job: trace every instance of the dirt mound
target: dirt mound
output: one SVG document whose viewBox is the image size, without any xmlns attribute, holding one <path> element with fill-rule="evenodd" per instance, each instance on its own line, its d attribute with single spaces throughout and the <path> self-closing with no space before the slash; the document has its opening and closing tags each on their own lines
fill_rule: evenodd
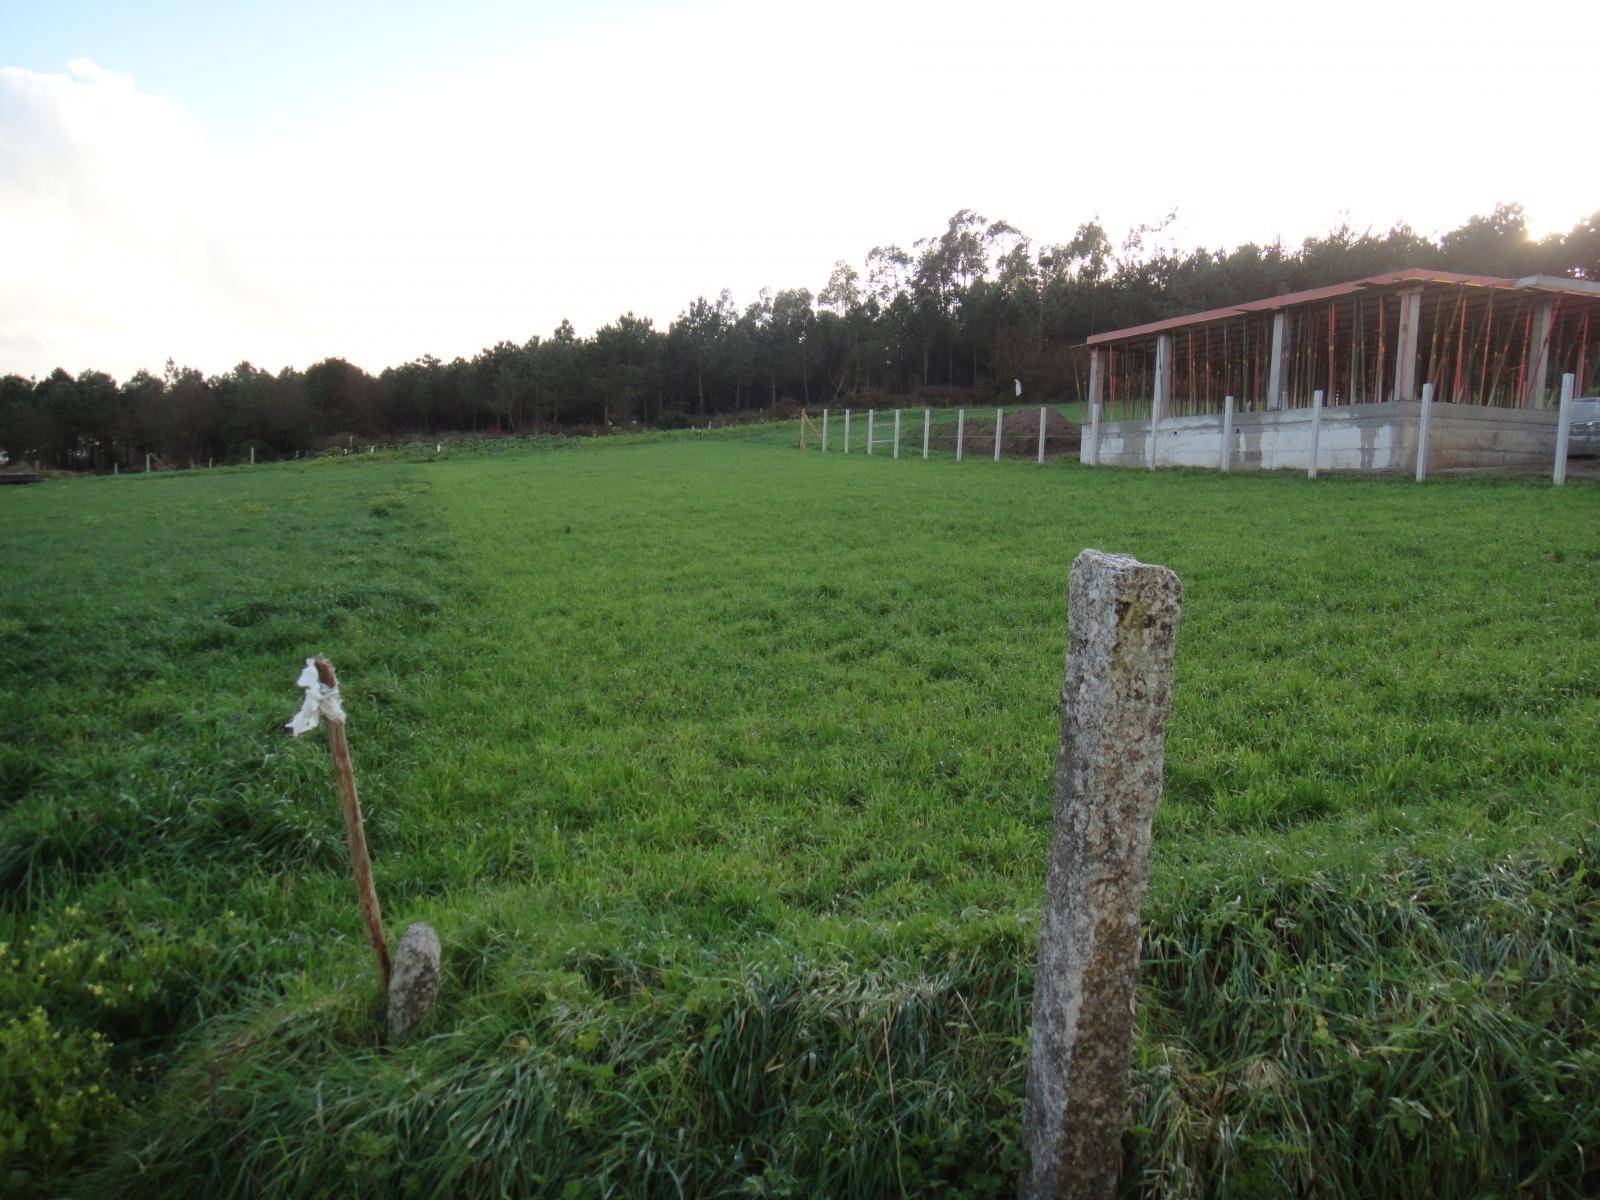
<svg viewBox="0 0 1600 1200">
<path fill-rule="evenodd" d="M 1001 454 L 1008 457 L 1032 459 L 1038 455 L 1039 411 L 1036 407 L 1006 412 L 1003 417 L 1001 435 Z M 1081 428 L 1053 408 L 1047 408 L 1045 419 L 1046 446 L 1044 456 L 1048 459 L 1078 455 L 1081 442 Z M 995 424 L 992 409 L 974 408 L 967 411 L 964 444 L 964 456 L 994 456 Z M 956 441 L 956 427 L 953 420 L 948 420 L 933 432 L 930 441 L 931 448 L 954 452 Z"/>
</svg>

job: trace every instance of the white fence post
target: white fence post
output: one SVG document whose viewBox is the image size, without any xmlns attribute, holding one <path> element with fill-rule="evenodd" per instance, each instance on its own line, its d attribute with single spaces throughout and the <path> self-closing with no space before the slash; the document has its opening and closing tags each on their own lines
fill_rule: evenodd
<svg viewBox="0 0 1600 1200">
<path fill-rule="evenodd" d="M 931 409 L 925 406 L 924 413 L 924 420 L 922 450 L 922 457 L 926 460 L 929 456 L 931 413 Z"/>
<path fill-rule="evenodd" d="M 1566 476 L 1571 418 L 1571 405 L 1575 395 L 1576 379 L 1575 374 L 1567 373 L 1562 376 L 1558 413 L 1558 421 L 1555 458 L 1552 480 L 1554 485 L 1558 486 L 1564 484 Z"/>
<path fill-rule="evenodd" d="M 866 449 L 866 453 L 870 456 L 873 452 L 873 448 L 875 417 L 875 409 L 869 409 Z"/>
<path fill-rule="evenodd" d="M 964 446 L 964 420 L 965 416 L 964 407 L 958 410 L 958 425 L 956 443 L 956 461 L 962 462 Z"/>
<path fill-rule="evenodd" d="M 1140 939 L 1140 907 L 1148 882 L 1152 819 L 1162 791 L 1165 730 L 1170 710 L 1174 647 L 1182 585 L 1170 569 L 1090 549 L 1079 554 L 1069 575 L 1069 635 L 1062 692 L 1062 726 L 1032 1012 L 1023 1143 L 1030 1160 L 1020 1187 L 1021 1200 L 1108 1200 L 1115 1195 L 1121 1163 L 1120 1144 L 1128 1107 L 1126 1086 Z"/>
<path fill-rule="evenodd" d="M 1157 443 L 1160 420 L 1167 402 L 1172 375 L 1172 351 L 1171 334 L 1162 334 L 1157 337 L 1157 353 L 1147 453 L 1148 469 L 1153 470 L 1157 467 L 1158 453 Z"/>
<path fill-rule="evenodd" d="M 1220 470 L 1225 473 L 1229 471 L 1231 455 L 1231 442 L 1234 405 L 1234 399 L 1233 395 L 1226 395 L 1224 401 L 1224 410 L 1222 428 L 1222 443 L 1220 455 Z"/>
<path fill-rule="evenodd" d="M 822 415 L 821 438 L 821 451 L 826 453 L 827 447 L 829 414 L 829 410 L 825 408 Z"/>
<path fill-rule="evenodd" d="M 1090 430 L 1089 466 L 1098 466 L 1098 454 L 1099 446 L 1098 441 L 1101 407 L 1100 402 L 1096 402 L 1091 406 Z"/>
<path fill-rule="evenodd" d="M 898 459 L 900 450 L 901 415 L 903 411 L 897 407 L 894 411 L 894 417 L 893 434 L 894 440 L 893 445 L 892 458 Z"/>
<path fill-rule="evenodd" d="M 845 411 L 843 443 L 843 453 L 847 455 L 850 451 L 850 435 L 851 411 L 848 407 Z"/>
<path fill-rule="evenodd" d="M 1045 455 L 1046 433 L 1046 406 L 1041 406 L 1039 410 L 1039 421 L 1038 442 L 1037 463 L 1043 464 Z"/>
<path fill-rule="evenodd" d="M 1422 386 L 1418 430 L 1418 439 L 1414 481 L 1421 482 L 1426 478 L 1428 465 L 1428 448 L 1433 385 L 1430 381 Z"/>
<path fill-rule="evenodd" d="M 1324 393 L 1320 390 L 1316 390 L 1313 395 L 1308 472 L 1308 478 L 1316 479 L 1318 472 L 1320 427 Z"/>
<path fill-rule="evenodd" d="M 1003 430 L 1003 408 L 996 408 L 994 459 L 997 464 L 1000 460 Z"/>
</svg>

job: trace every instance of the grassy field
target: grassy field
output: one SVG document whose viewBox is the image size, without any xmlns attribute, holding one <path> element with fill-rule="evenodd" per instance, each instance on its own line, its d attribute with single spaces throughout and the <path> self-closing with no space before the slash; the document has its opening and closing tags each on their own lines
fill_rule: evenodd
<svg viewBox="0 0 1600 1200">
<path fill-rule="evenodd" d="M 1171 565 L 1186 584 L 1164 797 L 1156 821 L 1124 1176 L 1129 1195 L 1588 1195 L 1600 1188 L 1600 489 L 1494 480 L 1325 479 L 805 455 L 742 430 L 478 456 L 422 454 L 46 484 L 0 493 L 0 959 L 0 1183 L 13 1194 L 372 1195 L 1014 1195 L 1034 939 L 1047 845 L 1069 562 L 1088 544 Z M 285 739 L 300 661 L 321 650 L 339 667 L 390 939 L 412 919 L 435 923 L 445 946 L 446 987 L 417 1042 L 386 1050 L 321 736 Z"/>
</svg>

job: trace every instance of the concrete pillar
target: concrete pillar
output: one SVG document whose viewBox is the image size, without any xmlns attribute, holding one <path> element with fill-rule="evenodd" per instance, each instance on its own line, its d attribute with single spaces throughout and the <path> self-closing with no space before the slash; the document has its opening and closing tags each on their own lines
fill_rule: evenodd
<svg viewBox="0 0 1600 1200">
<path fill-rule="evenodd" d="M 996 412 L 995 428 L 994 461 L 1000 462 L 1003 431 L 1003 408 L 997 407 Z"/>
<path fill-rule="evenodd" d="M 1415 481 L 1420 482 L 1426 478 L 1428 466 L 1428 452 L 1433 384 L 1429 382 L 1423 384 L 1420 402 L 1415 472 Z"/>
<path fill-rule="evenodd" d="M 926 460 L 929 456 L 931 420 L 931 408 L 924 407 L 924 422 L 922 446 L 922 457 Z"/>
<path fill-rule="evenodd" d="M 1399 321 L 1396 346 L 1394 394 L 1395 401 L 1410 401 L 1417 398 L 1417 363 L 1419 351 L 1422 291 L 1418 288 L 1399 294 Z"/>
<path fill-rule="evenodd" d="M 1230 467 L 1233 413 L 1234 409 L 1234 399 L 1233 395 L 1226 395 L 1224 401 L 1224 409 L 1222 427 L 1222 441 L 1219 468 L 1224 473 L 1228 472 Z"/>
<path fill-rule="evenodd" d="M 1571 408 L 1576 386 L 1576 378 L 1574 374 L 1569 373 L 1562 376 L 1559 404 L 1555 459 L 1552 479 L 1555 486 L 1563 485 L 1566 477 L 1571 417 Z"/>
<path fill-rule="evenodd" d="M 1098 431 L 1104 375 L 1104 358 L 1105 352 L 1097 348 L 1090 351 L 1089 398 L 1090 427 L 1088 461 L 1089 465 L 1098 465 Z"/>
<path fill-rule="evenodd" d="M 1534 309 L 1527 355 L 1525 376 L 1526 382 L 1522 405 L 1528 408 L 1538 408 L 1542 406 L 1548 379 L 1549 349 L 1553 324 L 1554 301 L 1546 300 L 1538 303 Z"/>
<path fill-rule="evenodd" d="M 1037 456 L 1037 462 L 1042 465 L 1045 459 L 1046 437 L 1046 406 L 1041 406 L 1039 410 L 1039 422 Z"/>
<path fill-rule="evenodd" d="M 892 458 L 898 459 L 900 450 L 901 417 L 902 411 L 898 407 L 894 412 L 893 437 L 893 445 Z"/>
<path fill-rule="evenodd" d="M 1321 418 L 1324 398 L 1324 391 L 1319 389 L 1314 391 L 1312 409 L 1308 469 L 1308 478 L 1316 479 L 1318 472 L 1318 466 Z"/>
<path fill-rule="evenodd" d="M 875 413 L 875 409 L 869 409 L 866 448 L 866 453 L 870 456 L 873 451 Z"/>
<path fill-rule="evenodd" d="M 827 447 L 829 414 L 829 410 L 825 408 L 822 415 L 821 438 L 821 451 L 826 453 Z"/>
<path fill-rule="evenodd" d="M 956 461 L 962 461 L 964 450 L 964 431 L 965 415 L 964 408 L 959 408 L 958 413 L 958 424 L 956 442 Z"/>
<path fill-rule="evenodd" d="M 843 453 L 848 454 L 850 451 L 850 434 L 851 410 L 847 408 L 845 411 L 844 423 L 843 446 Z"/>
<path fill-rule="evenodd" d="M 1120 1143 L 1128 1104 L 1126 1076 L 1133 1021 L 1133 986 L 1139 958 L 1139 909 L 1147 886 L 1151 822 L 1162 788 L 1165 728 L 1170 710 L 1173 651 L 1182 593 L 1178 577 L 1169 569 L 1090 549 L 1079 554 L 1069 578 L 1069 640 L 1062 691 L 1062 728 L 1033 1006 L 1023 1139 L 1030 1160 L 1020 1191 L 1022 1200 L 1113 1197 L 1120 1169 Z"/>
<path fill-rule="evenodd" d="M 1159 425 L 1163 414 L 1170 400 L 1172 381 L 1172 338 L 1170 334 L 1160 334 L 1157 339 L 1157 351 L 1154 395 L 1153 395 L 1146 456 L 1148 468 L 1154 470 L 1157 464 L 1157 440 Z"/>
<path fill-rule="evenodd" d="M 1276 410 L 1282 407 L 1283 369 L 1285 350 L 1286 324 L 1286 315 L 1282 310 L 1273 313 L 1272 340 L 1269 362 L 1266 410 Z"/>
</svg>

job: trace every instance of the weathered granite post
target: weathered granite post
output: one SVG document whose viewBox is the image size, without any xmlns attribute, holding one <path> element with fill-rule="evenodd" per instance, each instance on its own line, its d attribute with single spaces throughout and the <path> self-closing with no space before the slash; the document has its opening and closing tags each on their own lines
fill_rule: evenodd
<svg viewBox="0 0 1600 1200">
<path fill-rule="evenodd" d="M 389 1043 L 396 1044 L 405 1042 L 420 1024 L 437 997 L 441 974 L 441 947 L 436 931 L 427 923 L 417 922 L 407 928 L 396 950 L 388 991 L 386 1030 Z"/>
<path fill-rule="evenodd" d="M 1024 1200 L 1112 1197 L 1120 1169 L 1119 1141 L 1126 1121 L 1126 1077 L 1132 1028 L 1132 992 L 1139 951 L 1139 910 L 1147 882 L 1151 821 L 1162 787 L 1164 733 L 1170 707 L 1173 650 L 1181 597 L 1180 580 L 1166 568 L 1090 549 L 1077 556 L 1069 579 L 1069 640 L 1062 693 L 1062 737 L 1056 778 L 1054 824 L 1041 926 L 1023 1137 L 1031 1162 L 1020 1191 Z"/>
</svg>

